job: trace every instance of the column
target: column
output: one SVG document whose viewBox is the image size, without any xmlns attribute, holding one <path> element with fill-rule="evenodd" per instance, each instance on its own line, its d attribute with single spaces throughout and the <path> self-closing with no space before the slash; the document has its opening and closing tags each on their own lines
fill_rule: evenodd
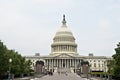
<svg viewBox="0 0 120 80">
<path fill-rule="evenodd" d="M 67 52 L 68 50 L 68 44 L 67 46 Z"/>
<path fill-rule="evenodd" d="M 53 65 L 52 60 L 51 58 L 51 69 L 53 69 Z"/>
<path fill-rule="evenodd" d="M 70 50 L 70 44 L 69 46 L 69 52 Z"/>
<path fill-rule="evenodd" d="M 57 65 L 56 63 L 57 67 L 58 69 L 58 59 L 56 59 L 56 60 Z"/>
<path fill-rule="evenodd" d="M 69 46 L 67 44 L 67 51 L 69 51 Z"/>
<path fill-rule="evenodd" d="M 68 44 L 68 51 L 70 51 L 69 46 Z"/>
<path fill-rule="evenodd" d="M 70 69 L 71 67 L 71 58 L 70 60 Z"/>
<path fill-rule="evenodd" d="M 58 63 L 59 59 L 57 59 L 57 66 L 59 69 L 59 61 Z"/>
<path fill-rule="evenodd" d="M 47 71 L 48 69 L 48 58 L 47 60 Z"/>
<path fill-rule="evenodd" d="M 62 59 L 60 60 L 61 62 L 61 69 L 62 67 Z"/>
<path fill-rule="evenodd" d="M 69 46 L 69 52 L 70 50 L 70 44 Z"/>
<path fill-rule="evenodd" d="M 67 69 L 67 66 L 68 62 L 67 64 L 68 59 L 66 59 L 66 63 L 65 64 Z"/>
<path fill-rule="evenodd" d="M 80 70 L 81 73 L 82 71 L 82 64 L 80 67 L 81 72 Z M 80 65 L 82 61 L 81 60 L 80 58 Z"/>
<path fill-rule="evenodd" d="M 49 59 L 49 69 L 51 69 L 51 59 Z"/>
<path fill-rule="evenodd" d="M 59 44 L 58 46 L 58 52 L 59 50 Z"/>
<path fill-rule="evenodd" d="M 68 68 L 68 58 L 67 61 L 67 65 L 66 63 L 67 66 L 66 67 Z"/>
<path fill-rule="evenodd" d="M 63 62 L 61 58 L 61 69 L 63 65 L 62 66 Z"/>
<path fill-rule="evenodd" d="M 58 61 L 58 69 L 60 67 L 59 64 L 59 58 Z"/>
<path fill-rule="evenodd" d="M 57 47 L 57 53 L 58 51 L 58 45 Z"/>
<path fill-rule="evenodd" d="M 65 60 L 65 69 L 67 65 L 66 62 L 66 58 Z"/>
<path fill-rule="evenodd" d="M 62 51 L 62 44 L 61 46 L 61 53 Z"/>
<path fill-rule="evenodd" d="M 49 60 L 48 58 L 48 71 L 50 67 L 49 66 L 49 62 L 50 64 Z"/>
<path fill-rule="evenodd" d="M 47 59 L 46 60 L 46 70 L 48 68 Z"/>
<path fill-rule="evenodd" d="M 59 60 L 60 62 L 60 69 L 61 67 L 61 59 Z"/>
<path fill-rule="evenodd" d="M 60 47 L 61 49 L 61 53 L 62 51 L 62 45 Z"/>
<path fill-rule="evenodd" d="M 46 65 L 47 67 L 46 58 L 45 60 L 44 65 L 44 69 L 48 69 L 47 68 Z"/>
<path fill-rule="evenodd" d="M 54 65 L 53 60 L 52 58 L 52 73 L 53 71 Z"/>
<path fill-rule="evenodd" d="M 68 52 L 68 45 L 66 45 L 66 49 Z"/>
<path fill-rule="evenodd" d="M 59 52 L 60 50 L 60 44 L 59 46 Z"/>
<path fill-rule="evenodd" d="M 66 65 L 65 63 L 67 69 L 68 64 L 67 66 L 68 62 L 67 63 L 68 59 L 66 59 Z"/>
<path fill-rule="evenodd" d="M 77 63 L 75 58 L 75 71 L 76 73 L 76 69 L 77 65 L 76 67 Z"/>
<path fill-rule="evenodd" d="M 53 66 L 54 68 L 55 64 L 55 59 L 53 59 L 53 64 L 54 62 Z"/>
<path fill-rule="evenodd" d="M 72 61 L 71 66 L 73 66 L 73 58 L 72 60 L 71 63 Z"/>
<path fill-rule="evenodd" d="M 62 60 L 62 69 L 63 67 L 63 58 Z"/>
<path fill-rule="evenodd" d="M 59 67 L 59 59 L 57 59 L 58 63 L 58 69 Z"/>
<path fill-rule="evenodd" d="M 57 67 L 57 64 L 56 66 L 57 62 L 55 58 L 54 61 L 55 59 L 55 67 Z"/>
<path fill-rule="evenodd" d="M 71 49 L 73 53 L 73 46 L 71 46 Z"/>
<path fill-rule="evenodd" d="M 49 69 L 49 59 L 47 60 L 48 62 L 48 71 Z"/>
<path fill-rule="evenodd" d="M 75 64 L 74 62 L 76 68 L 76 59 L 74 59 Z"/>
<path fill-rule="evenodd" d="M 45 66 L 47 66 L 47 60 L 45 58 Z"/>
<path fill-rule="evenodd" d="M 70 59 L 68 59 L 68 68 L 70 68 Z"/>
<path fill-rule="evenodd" d="M 66 45 L 64 46 L 65 48 L 65 52 L 66 50 Z"/>
<path fill-rule="evenodd" d="M 60 50 L 60 44 L 59 46 L 59 52 Z"/>
<path fill-rule="evenodd" d="M 75 68 L 75 59 L 73 59 L 73 65 Z"/>
</svg>

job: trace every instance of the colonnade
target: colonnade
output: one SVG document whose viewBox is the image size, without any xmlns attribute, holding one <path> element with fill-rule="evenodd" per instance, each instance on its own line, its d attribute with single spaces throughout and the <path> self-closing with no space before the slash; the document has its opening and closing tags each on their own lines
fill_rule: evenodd
<svg viewBox="0 0 120 80">
<path fill-rule="evenodd" d="M 73 52 L 77 52 L 77 48 L 74 44 L 74 46 L 70 45 L 56 45 L 58 46 L 53 46 L 52 48 L 52 52 L 60 52 L 64 51 Z"/>
<path fill-rule="evenodd" d="M 47 70 L 51 70 L 54 71 L 55 69 L 64 68 L 74 69 L 75 70 L 79 68 L 78 66 L 81 62 L 81 60 L 79 59 L 45 59 L 45 67 Z"/>
</svg>

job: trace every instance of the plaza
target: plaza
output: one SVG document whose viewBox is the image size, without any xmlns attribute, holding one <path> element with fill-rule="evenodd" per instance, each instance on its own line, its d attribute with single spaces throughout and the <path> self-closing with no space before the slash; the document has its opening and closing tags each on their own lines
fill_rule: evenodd
<svg viewBox="0 0 120 80">
<path fill-rule="evenodd" d="M 66 74 L 62 74 L 54 73 L 52 76 L 48 75 L 41 77 L 40 80 L 80 80 L 81 78 L 81 77 L 73 73 L 67 73 L 67 76 Z"/>
<path fill-rule="evenodd" d="M 27 79 L 32 80 L 100 80 L 100 78 L 92 78 L 92 77 L 88 79 L 87 78 L 83 78 L 80 76 L 74 73 L 64 73 L 60 74 L 55 72 L 55 73 L 52 74 L 54 75 L 47 75 L 40 77 L 36 77 L 32 78 L 34 77 L 30 78 L 32 77 L 21 78 L 21 80 L 29 80 Z M 14 80 L 18 80 L 20 79 L 16 79 Z"/>
</svg>

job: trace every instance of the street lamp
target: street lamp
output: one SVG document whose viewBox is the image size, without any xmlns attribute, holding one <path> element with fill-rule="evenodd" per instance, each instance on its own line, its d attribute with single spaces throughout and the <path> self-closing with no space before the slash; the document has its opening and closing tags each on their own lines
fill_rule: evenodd
<svg viewBox="0 0 120 80">
<path fill-rule="evenodd" d="M 87 79 L 89 79 L 89 74 L 91 65 L 89 63 L 86 65 L 87 69 Z"/>
<path fill-rule="evenodd" d="M 107 80 L 106 71 L 106 62 L 104 62 L 104 66 L 105 72 L 105 80 Z"/>
<path fill-rule="evenodd" d="M 10 73 L 11 69 L 11 65 L 12 59 L 10 57 L 9 62 L 9 69 L 8 80 L 12 79 L 11 78 L 11 74 Z"/>
<path fill-rule="evenodd" d="M 87 80 L 88 80 L 88 69 L 89 65 L 88 64 L 86 65 L 87 69 Z"/>
<path fill-rule="evenodd" d="M 35 63 L 33 63 L 33 67 L 34 73 L 33 77 L 35 78 L 36 67 Z"/>
</svg>

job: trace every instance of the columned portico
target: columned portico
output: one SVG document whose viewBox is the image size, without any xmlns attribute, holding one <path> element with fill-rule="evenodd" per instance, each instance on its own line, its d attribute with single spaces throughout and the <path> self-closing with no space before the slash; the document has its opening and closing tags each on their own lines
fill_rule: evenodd
<svg viewBox="0 0 120 80">
<path fill-rule="evenodd" d="M 80 59 L 70 58 L 71 57 L 67 58 L 69 57 L 63 57 L 65 58 L 60 58 L 46 59 L 45 62 L 45 69 L 49 71 L 53 71 L 53 72 L 58 70 L 59 69 L 66 69 L 73 70 L 75 73 L 76 71 L 76 70 L 80 68 L 77 67 L 78 63 L 79 65 L 81 60 Z"/>
</svg>

